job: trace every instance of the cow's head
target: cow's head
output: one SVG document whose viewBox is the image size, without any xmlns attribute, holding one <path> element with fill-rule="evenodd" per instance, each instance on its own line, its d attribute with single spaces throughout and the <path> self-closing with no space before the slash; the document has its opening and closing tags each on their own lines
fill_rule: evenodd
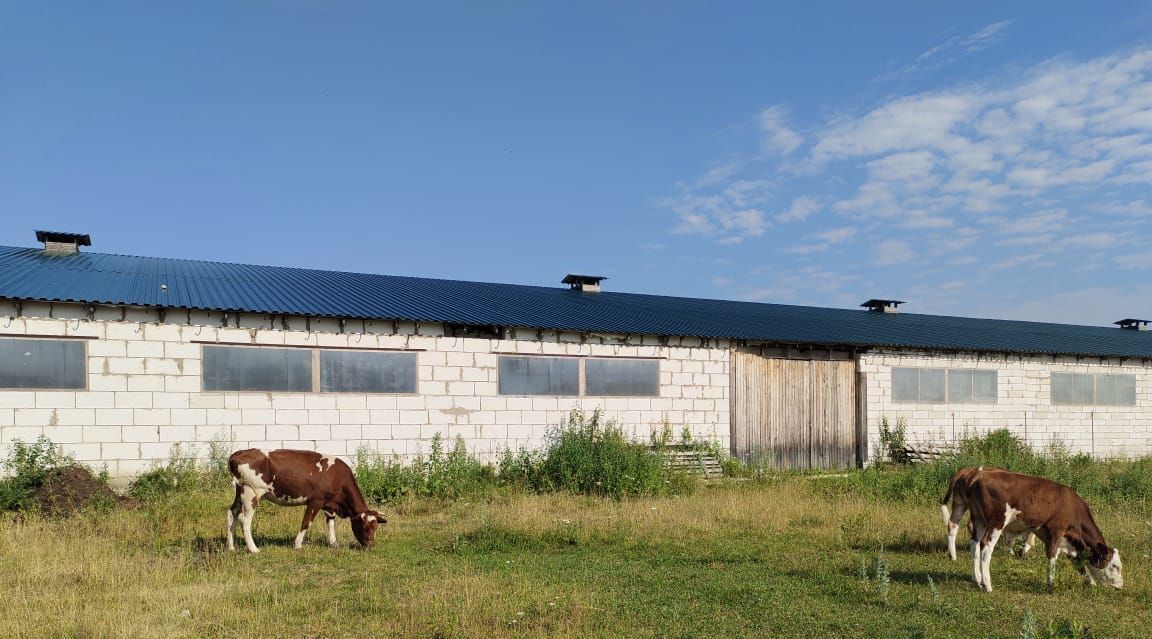
<svg viewBox="0 0 1152 639">
<path fill-rule="evenodd" d="M 351 524 L 355 538 L 361 546 L 366 548 L 372 546 L 374 542 L 376 531 L 378 526 L 386 523 L 386 518 L 378 512 L 370 510 L 351 517 Z"/>
<path fill-rule="evenodd" d="M 1093 555 L 1088 564 L 1089 570 L 1095 580 L 1118 589 L 1122 588 L 1124 583 L 1122 572 L 1123 567 L 1118 549 L 1110 548 L 1105 543 L 1097 543 L 1093 549 Z"/>
</svg>

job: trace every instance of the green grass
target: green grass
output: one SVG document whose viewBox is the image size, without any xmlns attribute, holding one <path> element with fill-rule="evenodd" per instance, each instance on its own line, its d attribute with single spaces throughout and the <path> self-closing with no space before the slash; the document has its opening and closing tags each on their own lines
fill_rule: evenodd
<svg viewBox="0 0 1152 639">
<path fill-rule="evenodd" d="M 1020 637 L 1031 616 L 1029 630 L 1086 624 L 1094 637 L 1147 637 L 1150 621 L 1150 514 L 1144 509 L 1104 506 L 1095 512 L 1107 538 L 1124 552 L 1126 589 L 1085 588 L 1067 560 L 1061 560 L 1055 592 L 1046 591 L 1043 553 L 1018 561 L 999 551 L 992 564 L 995 593 L 981 593 L 969 581 L 969 561 L 949 562 L 944 551 L 944 530 L 934 499 L 884 500 L 846 484 L 830 492 L 821 478 L 790 477 L 768 482 L 735 482 L 704 486 L 688 496 L 627 499 L 505 491 L 477 500 L 408 499 L 398 503 L 373 550 L 355 550 L 346 521 L 337 526 L 343 549 L 327 549 L 319 524 L 299 552 L 290 548 L 302 511 L 263 504 L 256 515 L 257 556 L 223 550 L 223 528 L 231 494 L 225 489 L 179 491 L 135 511 L 81 515 L 62 520 L 8 517 L 0 523 L 0 627 L 11 637 L 215 637 L 219 636 L 318 637 Z M 888 576 L 883 587 L 876 571 L 881 565 Z"/>
</svg>

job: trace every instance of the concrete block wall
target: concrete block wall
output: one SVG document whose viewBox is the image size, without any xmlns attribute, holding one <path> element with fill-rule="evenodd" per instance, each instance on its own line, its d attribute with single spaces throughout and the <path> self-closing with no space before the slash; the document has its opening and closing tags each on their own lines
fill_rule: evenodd
<svg viewBox="0 0 1152 639">
<path fill-rule="evenodd" d="M 875 458 L 882 419 L 887 418 L 891 425 L 903 418 L 910 442 L 951 442 L 968 434 L 979 434 L 1005 427 L 1040 450 L 1059 440 L 1072 450 L 1104 457 L 1143 456 L 1152 452 L 1152 366 L 1138 361 L 1058 356 L 947 354 L 916 352 L 884 351 L 861 355 L 860 371 L 866 375 L 867 427 L 870 459 Z M 993 404 L 904 403 L 892 401 L 892 367 L 981 369 L 998 371 L 998 401 Z M 1050 374 L 1055 373 L 1130 374 L 1136 377 L 1136 406 L 1101 406 L 1055 405 L 1050 402 Z"/>
<path fill-rule="evenodd" d="M 154 310 L 99 307 L 92 316 L 78 304 L 24 304 L 21 318 L 0 303 L 0 336 L 57 336 L 84 339 L 88 352 L 88 389 L 80 391 L 0 390 L 0 448 L 46 435 L 82 462 L 106 466 L 113 477 L 128 478 L 167 460 L 173 444 L 195 447 L 203 457 L 214 438 L 230 447 L 303 448 L 350 457 L 361 447 L 409 458 L 428 451 L 435 433 L 450 441 L 461 436 L 471 451 L 488 459 L 503 448 L 537 448 L 573 408 L 603 411 L 641 441 L 668 422 L 677 438 L 686 425 L 697 439 L 713 439 L 726 448 L 729 444 L 729 370 L 727 342 L 704 345 L 690 338 L 663 343 L 654 337 L 594 336 L 521 330 L 514 340 L 446 337 L 440 324 L 347 321 L 342 334 L 337 320 L 269 317 L 254 314 L 226 317 L 221 313 L 172 311 L 162 323 Z M 201 343 L 417 350 L 419 393 L 399 395 L 326 393 L 204 392 L 201 387 Z M 583 357 L 647 357 L 660 359 L 660 397 L 585 397 L 505 396 L 498 394 L 498 359 L 501 354 L 548 355 Z"/>
</svg>

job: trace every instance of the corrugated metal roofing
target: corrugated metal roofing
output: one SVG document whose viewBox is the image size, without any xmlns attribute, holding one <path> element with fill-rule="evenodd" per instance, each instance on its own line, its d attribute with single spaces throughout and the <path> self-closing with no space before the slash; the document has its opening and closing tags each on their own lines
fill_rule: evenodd
<svg viewBox="0 0 1152 639">
<path fill-rule="evenodd" d="M 0 246 L 0 298 L 76 302 L 365 319 L 392 319 L 614 333 L 649 334 L 856 347 L 883 346 L 930 349 L 1116 356 L 1152 358 L 1152 332 L 1114 328 L 783 305 L 608 292 L 586 293 L 569 289 L 353 273 L 82 252 L 69 256 L 49 255 L 38 249 Z"/>
</svg>

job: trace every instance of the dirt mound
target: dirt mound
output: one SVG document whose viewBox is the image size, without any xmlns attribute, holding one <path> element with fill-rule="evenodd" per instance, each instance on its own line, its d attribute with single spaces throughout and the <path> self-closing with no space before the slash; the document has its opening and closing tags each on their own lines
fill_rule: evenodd
<svg viewBox="0 0 1152 639">
<path fill-rule="evenodd" d="M 52 471 L 45 479 L 42 485 L 31 493 L 35 509 L 46 515 L 67 515 L 87 506 L 119 506 L 133 507 L 138 503 L 134 500 L 118 496 L 104 483 L 92 475 L 88 469 L 81 466 L 71 465 Z"/>
</svg>

